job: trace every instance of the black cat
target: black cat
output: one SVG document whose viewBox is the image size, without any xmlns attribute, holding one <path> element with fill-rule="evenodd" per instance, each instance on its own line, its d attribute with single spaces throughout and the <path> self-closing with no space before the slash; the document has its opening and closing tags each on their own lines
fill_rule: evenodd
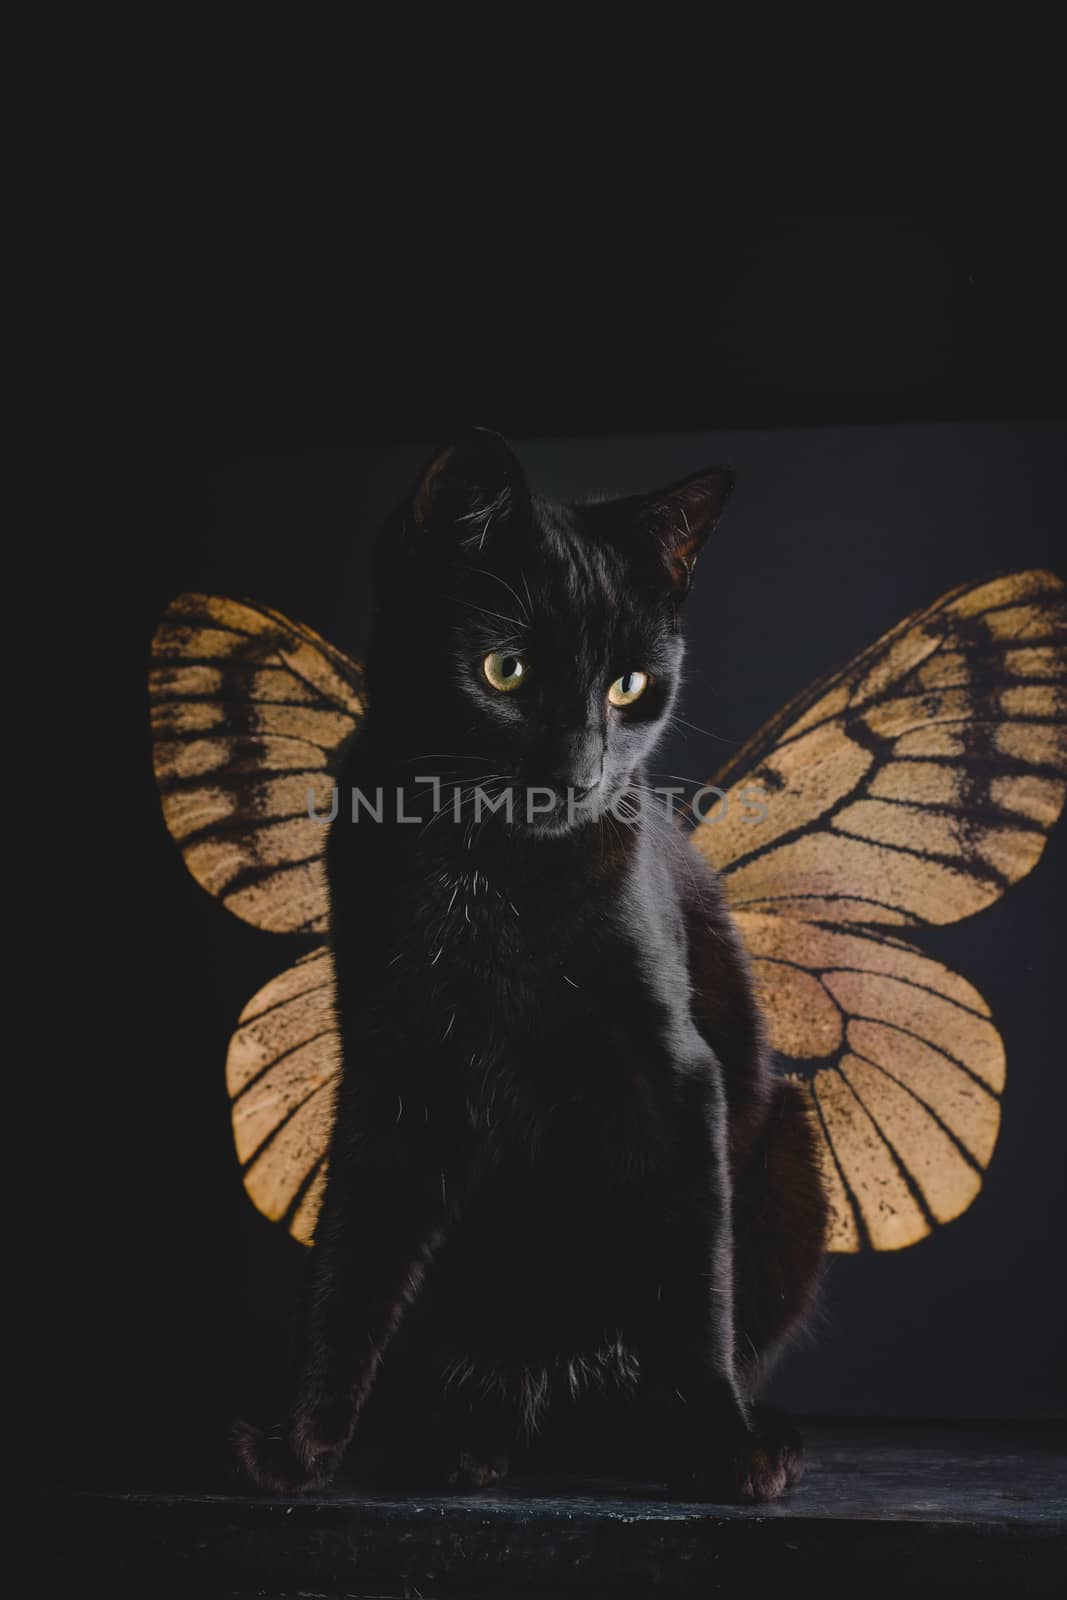
<svg viewBox="0 0 1067 1600">
<path fill-rule="evenodd" d="M 697 556 L 733 485 L 729 471 L 708 471 L 653 496 L 569 506 L 533 499 L 515 456 L 498 436 L 480 430 L 438 455 L 382 533 L 377 551 L 377 610 L 367 668 L 368 716 L 339 773 L 341 803 L 327 842 L 332 934 L 343 1063 L 327 1189 L 311 1259 L 302 1372 L 289 1420 L 276 1434 L 237 1425 L 237 1455 L 259 1486 L 289 1492 L 329 1482 L 359 1422 L 392 1461 L 460 1483 L 484 1483 L 566 1403 L 612 1399 L 615 1434 L 635 1446 L 630 1463 L 712 1499 L 762 1500 L 779 1494 L 800 1472 L 799 1440 L 750 1406 L 765 1359 L 809 1309 L 820 1265 L 826 1209 L 801 1096 L 772 1073 L 745 956 L 712 872 L 649 796 L 644 771 L 676 695 L 683 650 L 678 620 Z"/>
</svg>

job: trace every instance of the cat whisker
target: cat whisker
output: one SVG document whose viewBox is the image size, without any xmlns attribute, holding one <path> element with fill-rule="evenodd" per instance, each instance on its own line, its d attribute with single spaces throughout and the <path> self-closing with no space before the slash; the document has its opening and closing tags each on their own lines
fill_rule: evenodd
<svg viewBox="0 0 1067 1600">
<path fill-rule="evenodd" d="M 651 771 L 651 776 L 673 779 L 691 785 L 695 788 L 699 788 L 705 785 L 706 779 L 698 779 L 688 775 L 684 775 L 656 769 Z"/>
<path fill-rule="evenodd" d="M 526 617 L 528 621 L 532 621 L 532 614 L 524 605 L 522 598 L 508 582 L 497 574 L 486 569 L 472 568 L 472 571 L 484 576 L 488 577 L 504 586 L 513 596 L 520 606 L 520 613 Z"/>
<path fill-rule="evenodd" d="M 741 741 L 714 733 L 698 726 L 671 712 L 667 720 L 688 728 L 716 741 L 736 745 Z"/>
<path fill-rule="evenodd" d="M 420 838 L 439 817 L 449 810 L 457 813 L 486 785 L 495 780 L 507 779 L 505 774 L 488 774 L 481 776 L 473 782 L 469 781 L 463 784 L 451 784 L 449 795 L 420 829 Z"/>
<path fill-rule="evenodd" d="M 451 752 L 431 752 L 408 758 L 403 758 L 402 765 L 413 765 L 421 762 L 435 760 L 452 760 L 470 762 L 478 762 L 484 765 L 490 765 L 491 758 L 485 756 Z"/>
<path fill-rule="evenodd" d="M 489 758 L 483 756 L 467 755 L 455 752 L 437 752 L 435 753 L 427 753 L 405 760 L 404 764 L 415 764 L 421 761 L 440 759 L 446 759 L 472 761 L 478 761 L 487 765 Z"/>
<path fill-rule="evenodd" d="M 522 620 L 503 614 L 454 595 L 446 597 L 453 602 L 503 622 L 516 630 L 516 638 L 524 629 L 525 625 Z"/>
</svg>

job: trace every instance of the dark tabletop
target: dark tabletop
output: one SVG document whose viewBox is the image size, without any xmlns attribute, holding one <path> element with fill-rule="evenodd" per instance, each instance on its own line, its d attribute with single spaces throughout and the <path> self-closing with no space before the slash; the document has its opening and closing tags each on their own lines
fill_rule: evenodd
<svg viewBox="0 0 1067 1600">
<path fill-rule="evenodd" d="M 941 1428 L 884 1423 L 807 1425 L 808 1463 L 803 1484 L 775 1504 L 746 1508 L 696 1504 L 670 1497 L 662 1486 L 596 1479 L 516 1479 L 489 1493 L 406 1495 L 358 1493 L 343 1486 L 296 1501 L 245 1494 L 127 1486 L 74 1494 L 59 1541 L 79 1579 L 104 1580 L 112 1593 L 236 1595 L 521 1595 L 686 1593 L 761 1595 L 777 1583 L 800 1581 L 823 1595 L 937 1591 L 1067 1594 L 1067 1433 L 1053 1428 Z"/>
</svg>

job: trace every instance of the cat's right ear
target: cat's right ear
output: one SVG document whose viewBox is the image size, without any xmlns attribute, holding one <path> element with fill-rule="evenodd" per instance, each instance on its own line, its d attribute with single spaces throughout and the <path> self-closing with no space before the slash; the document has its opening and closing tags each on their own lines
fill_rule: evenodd
<svg viewBox="0 0 1067 1600">
<path fill-rule="evenodd" d="M 462 546 L 480 550 L 487 538 L 529 507 L 529 490 L 518 458 L 504 439 L 492 430 L 476 428 L 439 451 L 423 470 L 412 495 L 410 516 L 416 530 L 422 533 L 451 530 Z"/>
<path fill-rule="evenodd" d="M 734 486 L 735 474 L 731 468 L 716 468 L 697 473 L 641 500 L 636 522 L 643 540 L 653 539 L 658 546 L 662 565 L 677 601 L 683 600 L 691 587 L 694 564 L 705 542 L 717 524 Z"/>
</svg>

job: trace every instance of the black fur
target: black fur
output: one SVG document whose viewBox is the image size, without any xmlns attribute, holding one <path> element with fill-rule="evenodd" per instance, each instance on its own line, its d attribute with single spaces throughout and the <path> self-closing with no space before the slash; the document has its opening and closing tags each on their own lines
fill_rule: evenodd
<svg viewBox="0 0 1067 1600">
<path fill-rule="evenodd" d="M 810 1307 L 826 1218 L 801 1098 L 772 1074 L 744 954 L 713 874 L 655 805 L 634 821 L 647 762 L 675 696 L 683 651 L 678 617 L 697 554 L 731 488 L 731 474 L 712 471 L 650 497 L 569 507 L 533 500 L 515 456 L 496 435 L 478 432 L 438 455 L 380 538 L 367 719 L 340 772 L 340 811 L 328 838 L 331 923 L 344 1061 L 326 1197 L 311 1261 L 302 1374 L 290 1418 L 274 1435 L 239 1424 L 234 1440 L 242 1463 L 260 1486 L 290 1492 L 329 1481 L 354 1433 L 379 1446 L 379 1463 L 460 1483 L 491 1482 L 565 1407 L 586 1405 L 641 1466 L 715 1499 L 767 1499 L 798 1476 L 801 1451 L 792 1430 L 752 1412 L 751 1393 L 767 1356 Z M 521 689 L 505 695 L 488 684 L 481 663 L 493 649 L 520 652 L 532 667 Z M 638 669 L 651 678 L 644 696 L 622 711 L 608 705 L 608 685 Z M 518 813 L 474 818 L 473 784 L 493 796 L 512 785 Z M 350 820 L 351 789 L 384 794 L 384 821 Z M 552 791 L 552 809 L 526 823 L 521 794 L 536 785 Z M 417 826 L 396 820 L 397 787 Z"/>
</svg>

